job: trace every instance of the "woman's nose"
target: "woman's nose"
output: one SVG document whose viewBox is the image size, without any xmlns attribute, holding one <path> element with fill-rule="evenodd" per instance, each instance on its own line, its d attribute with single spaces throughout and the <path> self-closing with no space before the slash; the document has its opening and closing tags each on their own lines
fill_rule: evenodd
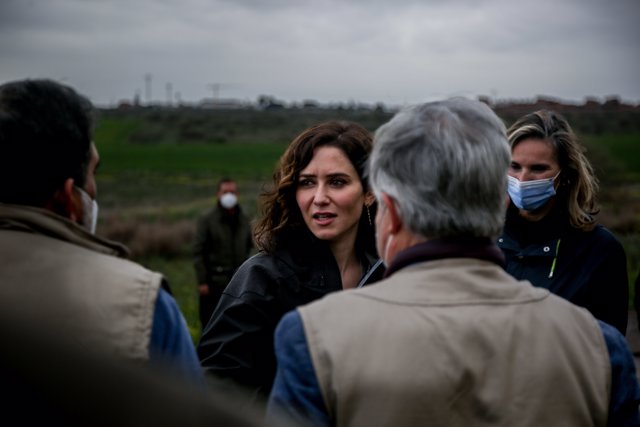
<svg viewBox="0 0 640 427">
<path fill-rule="evenodd" d="M 314 195 L 314 203 L 320 205 L 328 203 L 328 196 L 325 185 L 318 185 L 316 191 Z"/>
<path fill-rule="evenodd" d="M 521 169 L 517 171 L 510 171 L 510 175 L 522 182 L 525 181 L 530 180 L 530 174 L 525 171 L 527 170 Z"/>
</svg>

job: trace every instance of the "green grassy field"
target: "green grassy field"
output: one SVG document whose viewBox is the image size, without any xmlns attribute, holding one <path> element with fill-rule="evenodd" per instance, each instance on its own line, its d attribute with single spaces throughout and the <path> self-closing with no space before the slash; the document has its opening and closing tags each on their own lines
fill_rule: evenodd
<svg viewBox="0 0 640 427">
<path fill-rule="evenodd" d="M 164 273 L 185 316 L 195 342 L 199 336 L 195 277 L 190 258 L 190 244 L 196 216 L 211 206 L 217 180 L 225 176 L 235 177 L 239 183 L 241 205 L 251 218 L 256 215 L 258 195 L 264 185 L 268 185 L 274 166 L 290 138 L 315 118 L 296 117 L 293 123 L 302 127 L 294 131 L 293 124 L 284 122 L 282 113 L 273 120 L 273 129 L 264 123 L 253 126 L 253 132 L 235 130 L 229 126 L 220 131 L 226 135 L 236 135 L 239 142 L 215 142 L 194 138 L 207 133 L 193 124 L 203 121 L 189 122 L 187 134 L 194 137 L 187 144 L 171 126 L 185 127 L 183 119 L 177 118 L 149 122 L 148 118 L 106 116 L 99 120 L 95 140 L 101 156 L 101 162 L 97 178 L 100 207 L 99 234 L 124 242 L 134 250 L 133 258 L 147 267 Z M 640 134 L 609 135 L 587 135 L 583 138 L 589 149 L 588 153 L 601 180 L 602 222 L 621 238 L 628 255 L 630 281 L 635 279 L 640 267 L 640 187 L 636 184 L 640 176 Z M 367 122 L 371 131 L 385 117 L 379 115 Z M 262 134 L 254 128 L 264 126 Z"/>
<path fill-rule="evenodd" d="M 129 171 L 166 174 L 199 176 L 232 174 L 242 179 L 255 179 L 270 174 L 276 161 L 286 145 L 273 143 L 217 144 L 177 144 L 135 145 L 122 143 L 100 144 L 100 151 L 104 162 L 101 166 L 101 172 L 109 174 L 118 174 Z"/>
<path fill-rule="evenodd" d="M 616 134 L 612 135 L 589 135 L 584 137 L 585 143 L 587 143 L 590 150 L 588 152 L 597 171 L 599 179 L 604 182 L 617 181 L 631 183 L 640 181 L 640 134 Z"/>
</svg>

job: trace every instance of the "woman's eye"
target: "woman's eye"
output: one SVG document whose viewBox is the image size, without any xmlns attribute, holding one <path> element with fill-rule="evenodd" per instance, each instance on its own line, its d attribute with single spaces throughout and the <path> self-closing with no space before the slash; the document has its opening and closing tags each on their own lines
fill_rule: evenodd
<svg viewBox="0 0 640 427">
<path fill-rule="evenodd" d="M 520 170 L 520 165 L 515 163 L 511 163 L 510 168 L 511 170 L 516 171 Z"/>
<path fill-rule="evenodd" d="M 534 172 L 544 172 L 548 170 L 548 167 L 544 166 L 532 166 L 531 169 Z"/>
<path fill-rule="evenodd" d="M 301 187 L 307 187 L 312 185 L 313 183 L 311 179 L 302 179 L 298 182 L 298 186 Z"/>
<path fill-rule="evenodd" d="M 347 182 L 343 179 L 332 179 L 329 184 L 335 187 L 340 187 L 345 185 L 346 183 Z"/>
</svg>

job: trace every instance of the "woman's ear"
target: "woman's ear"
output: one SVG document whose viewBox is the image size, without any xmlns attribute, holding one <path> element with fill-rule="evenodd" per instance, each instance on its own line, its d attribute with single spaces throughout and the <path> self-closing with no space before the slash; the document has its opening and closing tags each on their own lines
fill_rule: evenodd
<svg viewBox="0 0 640 427">
<path fill-rule="evenodd" d="M 375 196 L 372 191 L 367 191 L 365 194 L 365 206 L 370 207 L 375 201 Z"/>
</svg>

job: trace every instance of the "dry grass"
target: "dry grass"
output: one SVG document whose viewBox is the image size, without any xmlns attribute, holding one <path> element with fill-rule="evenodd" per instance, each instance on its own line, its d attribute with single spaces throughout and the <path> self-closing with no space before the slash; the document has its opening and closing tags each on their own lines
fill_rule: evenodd
<svg viewBox="0 0 640 427">
<path fill-rule="evenodd" d="M 156 220 L 152 222 L 140 217 L 128 217 L 116 215 L 111 215 L 101 222 L 98 232 L 102 236 L 122 243 L 129 247 L 134 258 L 145 256 L 159 255 L 167 257 L 175 257 L 188 255 L 193 241 L 195 225 L 193 221 L 187 219 L 173 220 Z"/>
<path fill-rule="evenodd" d="M 601 189 L 600 193 L 601 210 L 597 217 L 599 222 L 609 229 L 618 236 L 640 233 L 640 184 L 633 183 L 631 184 L 623 184 L 615 186 L 606 186 Z"/>
</svg>

